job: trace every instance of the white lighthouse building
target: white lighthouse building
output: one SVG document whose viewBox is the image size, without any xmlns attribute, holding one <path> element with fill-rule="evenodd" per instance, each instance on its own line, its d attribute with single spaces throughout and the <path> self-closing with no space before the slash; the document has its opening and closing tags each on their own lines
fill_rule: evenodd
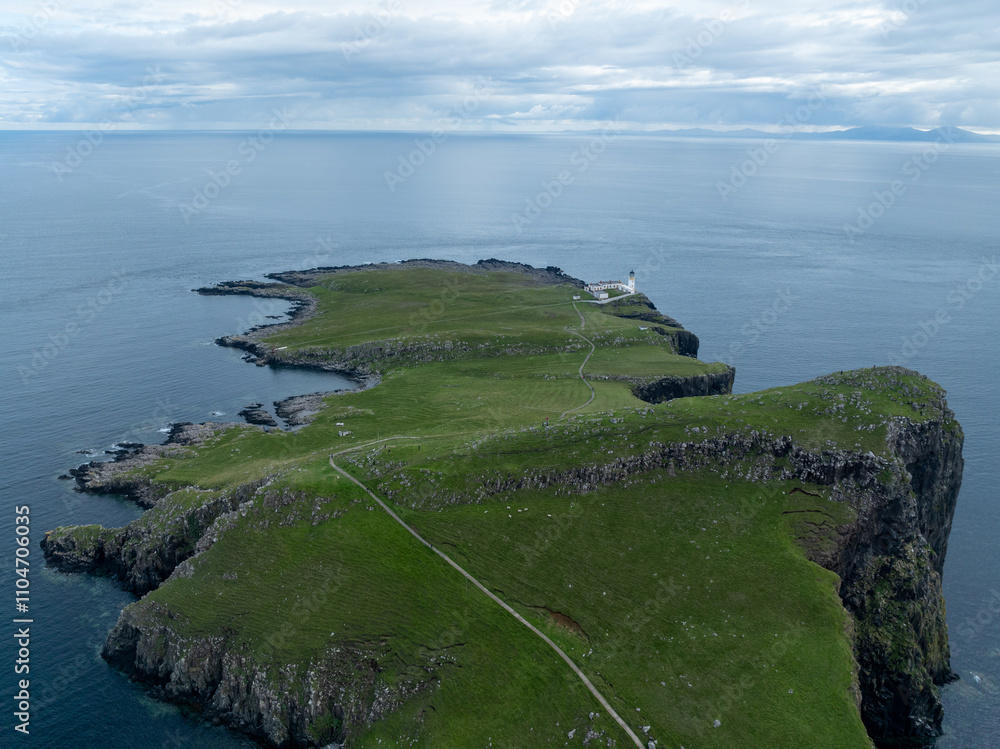
<svg viewBox="0 0 1000 749">
<path fill-rule="evenodd" d="M 593 294 L 597 295 L 601 292 L 612 290 L 620 291 L 626 294 L 631 294 L 636 292 L 636 281 L 635 272 L 631 271 L 629 275 L 627 283 L 620 281 L 605 281 L 589 284 L 585 286 L 585 290 Z"/>
</svg>

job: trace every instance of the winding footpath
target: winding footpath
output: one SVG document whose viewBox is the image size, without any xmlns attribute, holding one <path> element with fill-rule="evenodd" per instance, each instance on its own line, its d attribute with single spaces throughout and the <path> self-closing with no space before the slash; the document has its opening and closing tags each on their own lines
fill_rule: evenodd
<svg viewBox="0 0 1000 749">
<path fill-rule="evenodd" d="M 443 559 L 486 595 L 551 647 L 574 672 L 603 707 L 614 719 L 627 734 L 638 749 L 644 749 L 642 742 L 636 734 L 623 720 L 583 672 L 558 645 L 505 602 L 493 593 L 442 551 L 434 547 L 405 522 L 381 499 L 377 496 L 364 484 L 341 468 L 335 463 L 334 458 L 346 453 L 366 448 L 379 443 L 397 439 L 422 439 L 419 437 L 391 437 L 362 445 L 345 449 L 330 455 L 329 463 L 340 474 L 362 489 L 367 494 L 392 518 L 416 539 Z"/>
<path fill-rule="evenodd" d="M 590 390 L 591 395 L 589 400 L 582 405 L 564 412 L 558 419 L 560 421 L 570 414 L 587 407 L 593 402 L 596 396 L 596 392 L 591 384 L 586 378 L 583 373 L 585 367 L 596 350 L 596 346 L 591 340 L 567 327 L 568 332 L 581 338 L 591 346 L 591 350 L 579 368 L 579 376 L 584 383 Z M 581 330 L 585 328 L 586 320 L 574 301 L 573 306 L 580 317 L 581 323 Z"/>
</svg>

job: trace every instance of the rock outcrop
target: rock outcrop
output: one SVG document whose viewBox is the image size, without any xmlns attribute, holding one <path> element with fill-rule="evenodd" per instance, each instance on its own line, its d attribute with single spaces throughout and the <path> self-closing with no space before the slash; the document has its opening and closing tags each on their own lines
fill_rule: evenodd
<svg viewBox="0 0 1000 749">
<path fill-rule="evenodd" d="M 735 378 L 735 368 L 728 366 L 725 372 L 684 377 L 672 376 L 636 385 L 633 389 L 633 394 L 638 398 L 650 403 L 659 403 L 677 398 L 731 394 Z"/>
<path fill-rule="evenodd" d="M 349 391 L 337 390 L 336 391 L 322 392 L 290 397 L 283 400 L 274 402 L 275 412 L 279 418 L 285 421 L 287 426 L 293 428 L 304 426 L 311 422 L 325 406 L 324 399 L 329 396 Z"/>
<path fill-rule="evenodd" d="M 628 486 L 650 470 L 684 471 L 705 470 L 753 482 L 794 481 L 829 487 L 831 500 L 850 504 L 855 519 L 843 526 L 820 526 L 808 519 L 800 529 L 799 540 L 809 559 L 841 576 L 840 597 L 854 621 L 854 652 L 858 664 L 859 706 L 865 724 L 873 740 L 925 740 L 941 734 L 943 711 L 938 686 L 957 678 L 951 668 L 942 580 L 949 535 L 963 473 L 963 433 L 940 390 L 931 404 L 912 405 L 922 418 L 891 417 L 885 424 L 887 456 L 839 449 L 818 451 L 801 448 L 792 437 L 761 430 L 745 430 L 698 440 L 650 445 L 649 451 L 558 472 L 531 469 L 518 475 L 485 474 L 460 493 L 436 490 L 425 495 L 384 482 L 377 489 L 383 496 L 421 508 L 476 502 L 511 492 L 554 487 L 583 494 L 601 485 Z M 882 371 L 918 376 L 915 372 L 894 368 Z"/>
<path fill-rule="evenodd" d="M 208 422 L 200 424 L 185 422 L 172 424 L 165 443 L 158 445 L 148 445 L 133 443 L 119 446 L 112 461 L 92 461 L 69 471 L 76 482 L 78 491 L 94 494 L 120 494 L 128 497 L 144 508 L 151 508 L 169 491 L 161 486 L 154 485 L 149 476 L 140 470 L 161 458 L 182 456 L 187 453 L 186 448 L 199 443 L 232 426 L 228 423 Z"/>
<path fill-rule="evenodd" d="M 144 607 L 127 606 L 103 647 L 102 657 L 135 679 L 152 686 L 154 694 L 177 703 L 198 705 L 206 719 L 217 720 L 275 747 L 340 746 L 332 743 L 352 734 L 352 729 L 380 720 L 419 692 L 435 688 L 438 682 L 423 669 L 414 669 L 408 677 L 390 683 L 382 678 L 379 663 L 391 655 L 380 643 L 364 644 L 337 643 L 310 665 L 267 666 L 226 635 L 192 638 L 179 635 L 172 623 L 173 612 L 155 603 Z"/>
<path fill-rule="evenodd" d="M 700 342 L 695 334 L 687 330 L 673 318 L 658 311 L 654 303 L 643 294 L 639 293 L 615 300 L 600 307 L 603 312 L 619 317 L 651 323 L 652 331 L 671 340 L 671 346 L 676 354 L 697 358 Z"/>
<path fill-rule="evenodd" d="M 238 415 L 244 418 L 247 423 L 260 426 L 269 427 L 277 427 L 278 425 L 270 413 L 266 411 L 261 403 L 253 403 L 238 412 Z"/>
<path fill-rule="evenodd" d="M 109 575 L 117 579 L 124 590 L 141 596 L 159 587 L 179 565 L 198 551 L 208 547 L 206 532 L 219 517 L 234 510 L 251 495 L 255 485 L 248 485 L 226 493 L 202 493 L 198 501 L 186 505 L 183 510 L 162 510 L 155 508 L 124 528 L 105 528 L 98 526 L 59 528 L 47 533 L 41 544 L 46 563 L 65 572 L 83 572 Z M 186 492 L 200 493 L 196 488 Z"/>
</svg>

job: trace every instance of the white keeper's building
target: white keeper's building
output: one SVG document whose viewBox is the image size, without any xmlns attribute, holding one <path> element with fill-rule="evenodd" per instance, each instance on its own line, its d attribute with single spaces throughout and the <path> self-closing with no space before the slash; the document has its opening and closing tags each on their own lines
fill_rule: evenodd
<svg viewBox="0 0 1000 749">
<path fill-rule="evenodd" d="M 585 290 L 597 296 L 601 292 L 605 292 L 611 290 L 616 290 L 628 294 L 635 293 L 636 289 L 635 284 L 635 274 L 633 270 L 629 275 L 627 283 L 620 281 L 610 281 L 593 283 L 585 285 Z M 606 294 L 598 298 L 607 298 Z"/>
</svg>

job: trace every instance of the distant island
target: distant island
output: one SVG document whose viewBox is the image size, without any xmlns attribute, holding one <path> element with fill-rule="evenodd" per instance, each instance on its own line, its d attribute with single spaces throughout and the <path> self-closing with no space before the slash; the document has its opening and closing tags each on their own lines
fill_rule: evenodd
<svg viewBox="0 0 1000 749">
<path fill-rule="evenodd" d="M 819 132 L 790 132 L 776 133 L 748 128 L 724 131 L 701 128 L 649 131 L 631 134 L 683 137 L 768 139 L 777 137 L 796 140 L 827 140 L 912 142 L 985 143 L 1000 143 L 1000 135 L 982 134 L 955 127 L 942 127 L 929 130 L 921 130 L 910 127 L 863 126 L 848 129 Z"/>
<path fill-rule="evenodd" d="M 656 307 L 633 280 L 586 283 L 561 271 L 490 259 L 474 265 L 428 260 L 274 273 L 268 281 L 232 281 L 197 290 L 204 295 L 248 295 L 292 301 L 291 320 L 219 339 L 259 366 L 302 367 L 345 374 L 358 384 L 354 390 L 314 394 L 244 409 L 249 424 L 174 424 L 164 445 L 125 445 L 112 463 L 91 462 L 71 471 L 81 492 L 126 494 L 148 510 L 125 528 L 57 527 L 42 542 L 46 560 L 58 570 L 111 575 L 140 599 L 125 608 L 103 647 L 103 658 L 154 693 L 275 747 L 751 747 L 866 748 L 924 741 L 942 731 L 939 685 L 952 679 L 941 577 L 962 474 L 962 432 L 940 387 L 914 371 L 893 367 L 837 372 L 802 384 L 733 396 L 734 369 L 698 360 L 699 338 Z"/>
</svg>

